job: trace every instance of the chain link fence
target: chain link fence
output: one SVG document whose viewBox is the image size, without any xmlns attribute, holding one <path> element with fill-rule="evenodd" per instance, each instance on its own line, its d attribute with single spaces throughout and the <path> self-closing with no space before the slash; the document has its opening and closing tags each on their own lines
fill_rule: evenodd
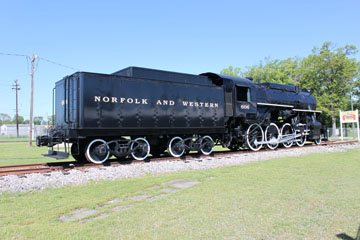
<svg viewBox="0 0 360 240">
<path fill-rule="evenodd" d="M 0 140 L 3 139 L 8 139 L 17 138 L 17 129 L 15 124 L 11 124 L 9 125 L 2 125 L 0 131 Z M 35 137 L 37 136 L 46 135 L 48 130 L 49 126 L 45 125 L 35 125 L 33 129 L 33 139 L 37 138 Z M 21 124 L 19 126 L 19 138 L 27 138 L 29 135 L 29 129 L 30 129 L 29 125 Z"/>
<path fill-rule="evenodd" d="M 357 134 L 357 130 L 356 125 L 354 128 L 350 127 L 351 128 L 343 128 L 343 139 L 346 140 L 357 140 L 358 136 Z M 341 140 L 341 132 L 340 128 L 337 128 L 333 130 L 332 128 L 328 128 L 328 134 L 329 140 Z"/>
</svg>

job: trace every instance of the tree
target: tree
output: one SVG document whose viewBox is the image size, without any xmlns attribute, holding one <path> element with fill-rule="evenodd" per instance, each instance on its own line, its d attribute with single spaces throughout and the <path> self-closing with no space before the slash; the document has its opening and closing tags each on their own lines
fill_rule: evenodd
<svg viewBox="0 0 360 240">
<path fill-rule="evenodd" d="M 266 58 L 257 65 L 247 67 L 246 71 L 242 71 L 238 68 L 230 67 L 222 70 L 221 73 L 232 76 L 247 77 L 252 77 L 256 83 L 259 78 L 263 82 L 274 82 L 284 84 L 291 84 L 300 86 L 302 88 L 309 88 L 311 92 L 317 100 L 317 109 L 323 111 L 322 117 L 325 124 L 328 125 L 332 124 L 334 132 L 336 128 L 336 120 L 340 110 L 349 109 L 350 103 L 350 97 L 353 101 L 354 109 L 360 106 L 360 62 L 357 62 L 355 58 L 350 57 L 358 52 L 355 46 L 347 45 L 341 48 L 335 48 L 331 42 L 325 42 L 321 48 L 314 48 L 309 56 L 303 59 L 297 58 L 290 58 L 283 60 L 272 60 Z"/>
<path fill-rule="evenodd" d="M 284 84 L 290 84 L 297 85 L 300 75 L 299 70 L 300 60 L 297 58 L 290 58 L 283 60 L 277 60 L 279 59 L 271 60 L 267 57 L 264 61 L 265 63 L 261 62 L 257 65 L 247 68 L 247 71 L 242 74 L 253 78 L 254 81 L 261 80 L 261 82 L 272 82 Z"/>
<path fill-rule="evenodd" d="M 2 113 L 0 113 L 0 125 L 5 124 L 9 124 L 11 122 L 11 118 L 8 114 Z"/>
<path fill-rule="evenodd" d="M 333 132 L 336 128 L 336 120 L 341 109 L 344 110 L 345 107 L 350 100 L 350 92 L 353 91 L 354 86 L 359 85 L 359 64 L 355 58 L 348 58 L 353 55 L 356 54 L 357 50 L 355 46 L 347 45 L 342 48 L 335 48 L 331 42 L 325 42 L 320 49 L 315 47 L 310 55 L 302 60 L 301 67 L 301 73 L 300 86 L 303 87 L 310 88 L 311 92 L 317 99 L 318 109 L 322 111 L 331 118 Z"/>
<path fill-rule="evenodd" d="M 225 75 L 238 77 L 242 75 L 241 69 L 239 68 L 233 68 L 233 66 L 229 66 L 229 67 L 222 70 L 221 71 L 220 73 Z"/>
<path fill-rule="evenodd" d="M 265 60 L 260 62 L 258 65 L 247 67 L 245 71 L 243 71 L 239 68 L 234 68 L 231 66 L 222 70 L 221 73 L 226 75 L 242 77 L 252 77 L 256 83 L 258 79 L 262 82 L 272 82 L 284 84 L 290 84 L 297 85 L 298 81 L 300 77 L 299 69 L 300 63 L 300 59 L 296 58 L 290 58 L 283 60 L 277 60 L 279 59 L 272 60 L 269 58 L 265 58 Z"/>
<path fill-rule="evenodd" d="M 24 117 L 23 117 L 19 115 L 18 118 L 18 124 L 24 124 Z M 16 115 L 14 115 L 13 120 L 11 122 L 12 124 L 16 124 Z"/>
<path fill-rule="evenodd" d="M 48 125 L 51 125 L 55 124 L 55 115 L 52 115 L 48 117 Z"/>
<path fill-rule="evenodd" d="M 43 121 L 43 117 L 41 116 L 38 116 L 34 117 L 34 124 L 37 125 L 41 125 Z"/>
</svg>

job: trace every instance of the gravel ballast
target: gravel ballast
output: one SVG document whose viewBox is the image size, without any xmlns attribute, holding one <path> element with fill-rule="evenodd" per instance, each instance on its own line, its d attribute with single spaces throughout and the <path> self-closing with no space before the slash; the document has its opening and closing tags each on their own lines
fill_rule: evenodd
<svg viewBox="0 0 360 240">
<path fill-rule="evenodd" d="M 356 148 L 360 147 L 358 142 L 353 144 L 349 144 L 325 146 L 320 146 L 284 149 L 276 151 L 268 151 L 252 153 L 241 153 L 219 157 L 206 157 L 198 159 L 183 161 L 173 161 L 153 162 L 141 164 L 123 165 L 112 167 L 90 168 L 83 171 L 75 169 L 68 171 L 66 175 L 60 171 L 48 173 L 45 175 L 40 173 L 28 174 L 26 177 L 13 175 L 5 176 L 0 177 L 0 194 L 7 192 L 26 192 L 46 189 L 47 188 L 56 188 L 65 186 L 70 184 L 73 185 L 85 184 L 92 180 L 112 180 L 128 178 L 134 178 L 148 174 L 154 175 L 173 172 L 177 172 L 189 170 L 199 170 L 217 168 L 225 166 L 241 165 L 247 163 L 267 160 L 277 158 L 297 156 L 314 153 L 344 152 Z"/>
</svg>

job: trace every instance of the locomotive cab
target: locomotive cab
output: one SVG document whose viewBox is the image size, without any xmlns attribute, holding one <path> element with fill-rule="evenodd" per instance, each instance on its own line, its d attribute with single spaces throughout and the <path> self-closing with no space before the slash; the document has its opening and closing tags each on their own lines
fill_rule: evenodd
<svg viewBox="0 0 360 240">
<path fill-rule="evenodd" d="M 255 101 L 254 103 L 254 98 L 255 92 L 253 87 L 249 86 L 240 85 L 236 84 L 235 87 L 235 93 L 236 97 L 235 108 L 236 115 L 235 116 L 239 118 L 244 122 L 252 122 L 256 120 L 257 116 L 257 107 Z"/>
</svg>

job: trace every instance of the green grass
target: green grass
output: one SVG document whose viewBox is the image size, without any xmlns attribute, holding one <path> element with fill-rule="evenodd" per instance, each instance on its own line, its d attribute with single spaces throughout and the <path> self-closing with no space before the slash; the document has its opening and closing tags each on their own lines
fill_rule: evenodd
<svg viewBox="0 0 360 240">
<path fill-rule="evenodd" d="M 315 154 L 293 158 L 284 158 L 238 166 L 201 171 L 190 171 L 159 176 L 149 176 L 128 180 L 106 181 L 92 182 L 87 185 L 55 189 L 23 194 L 4 194 L 0 196 L 0 239 L 7 239 L 216 239 L 337 239 L 336 235 L 343 233 L 354 237 L 360 222 L 360 148 L 343 153 Z M 107 217 L 88 223 L 69 222 L 63 223 L 59 221 L 59 215 L 68 214 L 73 210 L 82 207 L 99 210 L 99 214 L 110 211 L 111 207 L 132 202 L 126 197 L 143 193 L 159 194 L 159 190 L 150 190 L 149 187 L 158 186 L 173 179 L 192 179 L 202 182 L 192 187 L 176 192 L 154 202 L 139 201 L 133 208 L 114 213 Z M 124 202 L 109 205 L 105 202 L 115 198 L 124 199 Z"/>
<path fill-rule="evenodd" d="M 25 164 L 39 163 L 54 162 L 61 162 L 55 159 L 42 156 L 42 154 L 47 154 L 48 148 L 46 147 L 37 147 L 34 142 L 32 147 L 28 147 L 28 142 L 11 142 L 1 143 L 0 141 L 0 166 L 10 165 Z M 75 160 L 71 157 L 62 161 L 70 161 Z"/>
<path fill-rule="evenodd" d="M 9 136 L 0 135 L 0 143 L 3 142 L 9 142 L 7 141 L 18 142 L 16 141 L 20 142 L 24 142 L 28 141 L 28 137 L 20 136 L 19 137 Z"/>
</svg>

